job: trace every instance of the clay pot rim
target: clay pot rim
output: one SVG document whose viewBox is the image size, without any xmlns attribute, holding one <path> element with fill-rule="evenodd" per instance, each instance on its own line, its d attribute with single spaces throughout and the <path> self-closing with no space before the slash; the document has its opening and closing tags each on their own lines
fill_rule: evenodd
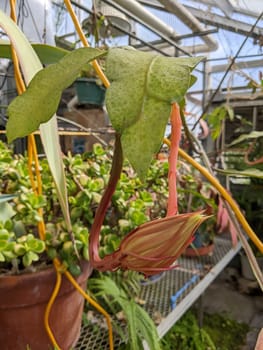
<svg viewBox="0 0 263 350">
<path fill-rule="evenodd" d="M 25 304 L 31 304 L 34 293 L 35 293 L 34 288 L 38 287 L 39 298 L 39 302 L 44 302 L 46 296 L 50 296 L 54 288 L 56 281 L 56 272 L 54 266 L 50 264 L 50 267 L 36 272 L 32 272 L 24 274 L 16 275 L 6 275 L 0 276 L 0 296 L 1 302 L 0 309 L 4 307 L 10 306 L 16 304 L 16 300 L 13 300 L 12 296 L 16 290 L 21 289 L 21 293 L 24 290 L 28 290 L 25 299 Z M 80 284 L 84 283 L 91 274 L 92 272 L 92 267 L 88 261 L 81 261 L 82 274 L 75 278 L 77 283 Z M 71 292 L 75 287 L 68 280 L 65 276 L 62 276 L 62 284 L 59 292 L 58 297 Z"/>
</svg>

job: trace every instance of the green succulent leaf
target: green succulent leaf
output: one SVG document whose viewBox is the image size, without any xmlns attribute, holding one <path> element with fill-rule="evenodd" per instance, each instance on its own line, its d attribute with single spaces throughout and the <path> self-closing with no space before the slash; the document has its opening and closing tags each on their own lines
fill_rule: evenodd
<svg viewBox="0 0 263 350">
<path fill-rule="evenodd" d="M 71 241 L 66 241 L 68 242 L 64 242 L 63 247 L 63 251 L 67 254 L 68 254 L 72 253 L 73 249 L 73 245 Z"/>
<path fill-rule="evenodd" d="M 35 253 L 31 251 L 28 252 L 23 256 L 22 261 L 24 266 L 27 267 L 31 265 L 33 261 L 37 261 L 39 260 L 39 256 Z"/>
<path fill-rule="evenodd" d="M 12 251 L 6 250 L 8 251 L 2 251 L 2 254 L 5 256 L 6 260 L 11 260 L 15 258 L 16 258 L 16 254 Z"/>
<path fill-rule="evenodd" d="M 6 243 L 8 242 L 4 240 L 0 240 L 0 250 L 2 251 L 6 249 L 8 243 Z"/>
<path fill-rule="evenodd" d="M 84 246 L 82 252 L 83 258 L 88 261 L 89 259 L 89 250 L 87 246 Z"/>
<path fill-rule="evenodd" d="M 27 243 L 28 246 L 30 250 L 34 251 L 36 253 L 42 253 L 45 249 L 45 243 L 42 241 L 38 239 L 33 239 L 35 240 L 32 240 L 28 242 Z"/>
<path fill-rule="evenodd" d="M 69 266 L 69 270 L 72 275 L 75 276 L 79 276 L 81 274 L 81 270 L 79 265 L 75 264 L 70 264 Z"/>
<path fill-rule="evenodd" d="M 129 48 L 113 48 L 108 52 L 106 63 L 106 74 L 111 82 L 111 86 L 107 89 L 106 98 L 106 104 L 111 122 L 116 131 L 121 134 L 121 140 L 124 153 L 140 177 L 143 178 L 149 166 L 153 154 L 157 152 L 161 145 L 171 109 L 171 103 L 176 102 L 180 103 L 184 98 L 185 94 L 194 81 L 191 72 L 194 68 L 202 59 L 202 57 L 192 58 L 169 58 L 142 52 Z"/>
<path fill-rule="evenodd" d="M 8 140 L 10 142 L 19 137 L 25 136 L 33 132 L 39 128 L 40 124 L 47 122 L 53 116 L 57 109 L 61 96 L 63 90 L 74 82 L 84 64 L 97 58 L 102 56 L 106 53 L 98 49 L 90 48 L 81 48 L 65 55 L 58 63 L 49 66 L 39 71 L 31 81 L 26 92 L 14 99 L 8 108 L 9 119 L 6 127 Z"/>
<path fill-rule="evenodd" d="M 26 249 L 24 245 L 22 244 L 16 243 L 14 246 L 14 251 L 17 256 L 21 256 L 25 254 L 26 253 Z"/>
<path fill-rule="evenodd" d="M 49 247 L 47 251 L 47 253 L 50 259 L 52 259 L 52 260 L 56 258 L 57 256 L 57 252 L 55 248 L 51 247 Z"/>
<path fill-rule="evenodd" d="M 8 202 L 10 200 L 16 197 L 15 195 L 1 195 L 0 198 L 0 221 L 5 222 L 11 218 L 15 215 L 15 212 L 12 207 Z"/>
<path fill-rule="evenodd" d="M 5 229 L 0 229 L 0 242 L 2 241 L 6 241 L 8 240 L 10 236 L 9 232 Z"/>
</svg>

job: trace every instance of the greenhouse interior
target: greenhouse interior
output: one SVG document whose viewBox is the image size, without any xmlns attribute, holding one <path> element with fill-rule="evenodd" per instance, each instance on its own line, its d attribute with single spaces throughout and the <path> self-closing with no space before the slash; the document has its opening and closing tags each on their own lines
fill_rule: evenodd
<svg viewBox="0 0 263 350">
<path fill-rule="evenodd" d="M 198 350 L 263 350 L 263 0 L 0 0 L 0 325 L 0 342 L 2 350 Z"/>
</svg>

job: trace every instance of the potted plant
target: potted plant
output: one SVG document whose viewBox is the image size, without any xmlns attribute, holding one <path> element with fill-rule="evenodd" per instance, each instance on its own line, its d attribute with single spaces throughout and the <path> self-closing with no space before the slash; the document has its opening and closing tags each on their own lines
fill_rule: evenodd
<svg viewBox="0 0 263 350">
<path fill-rule="evenodd" d="M 83 66 L 90 61 L 107 54 L 106 74 L 112 83 L 107 90 L 106 101 L 108 112 L 115 131 L 114 153 L 110 172 L 104 175 L 108 185 L 97 203 L 96 212 L 89 231 L 89 262 L 92 268 L 102 271 L 115 271 L 119 269 L 139 271 L 148 277 L 162 271 L 172 269 L 177 258 L 191 241 L 193 234 L 202 222 L 207 219 L 204 211 L 178 214 L 176 195 L 176 168 L 181 126 L 179 103 L 183 107 L 185 93 L 194 82 L 191 72 L 202 58 L 168 58 L 149 53 L 140 52 L 130 48 L 113 48 L 107 52 L 90 48 L 81 48 L 66 55 L 57 63 L 43 69 L 31 46 L 11 20 L 0 11 L 0 24 L 9 36 L 16 50 L 27 88 L 25 92 L 12 101 L 8 108 L 9 117 L 7 125 L 7 135 L 10 143 L 18 137 L 29 135 L 29 177 L 38 198 L 34 203 L 40 206 L 38 230 L 47 250 L 53 260 L 56 283 L 52 285 L 53 292 L 47 304 L 45 315 L 45 327 L 52 345 L 57 348 L 61 347 L 49 326 L 49 314 L 59 289 L 62 275 L 66 277 L 82 295 L 86 294 L 78 286 L 69 271 L 62 252 L 57 248 L 61 245 L 56 241 L 58 230 L 51 226 L 49 233 L 44 219 L 49 216 L 49 210 L 43 215 L 40 202 L 43 187 L 40 186 L 40 171 L 37 154 L 31 133 L 39 128 L 43 146 L 54 185 L 52 189 L 56 194 L 63 220 L 62 248 L 70 247 L 70 252 L 80 260 L 79 240 L 72 224 L 68 198 L 68 188 L 64 170 L 64 165 L 59 143 L 55 114 L 62 91 L 74 82 Z M 112 253 L 100 257 L 100 233 L 123 168 L 123 157 L 127 158 L 141 179 L 145 177 L 153 156 L 160 147 L 169 116 L 172 124 L 171 147 L 169 162 L 169 196 L 166 216 L 140 225 L 128 233 Z M 43 249 L 37 240 L 35 245 L 31 246 L 31 258 L 36 260 L 35 255 Z M 39 344 L 31 345 L 31 337 L 27 336 L 24 343 L 19 345 L 40 349 Z M 20 92 L 23 93 L 23 82 L 18 79 Z M 22 331 L 21 326 L 15 335 L 20 336 Z M 15 244 L 11 244 L 11 248 L 22 242 L 15 240 Z M 112 350 L 113 342 L 110 336 L 110 345 Z M 26 241 L 31 237 L 26 233 Z M 65 330 L 60 328 L 63 337 Z M 39 283 L 44 284 L 41 277 Z M 111 331 L 111 323 L 107 323 Z M 91 194 L 86 190 L 87 197 Z M 104 76 L 104 82 L 109 86 Z M 21 178 L 23 183 L 24 174 Z"/>
<path fill-rule="evenodd" d="M 6 334 L 9 342 L 13 338 L 9 331 L 17 333 L 20 349 L 27 347 L 45 349 L 52 344 L 56 347 L 69 348 L 76 342 L 80 326 L 74 319 L 74 337 L 66 340 L 65 332 L 70 334 L 62 324 L 58 327 L 53 322 L 54 315 L 58 315 L 60 321 L 65 318 L 70 325 L 72 318 L 62 316 L 59 306 L 65 310 L 64 304 L 60 305 L 60 293 L 56 299 L 61 282 L 67 284 L 64 275 L 77 288 L 71 273 L 82 269 L 81 258 L 87 258 L 87 231 L 79 226 L 75 227 L 72 223 L 74 213 L 69 211 L 68 196 L 70 190 L 64 174 L 64 165 L 60 149 L 56 124 L 55 111 L 62 91 L 75 80 L 83 66 L 89 61 L 106 54 L 100 50 L 87 48 L 76 50 L 71 57 L 66 56 L 57 64 L 51 65 L 43 70 L 41 65 L 32 48 L 20 31 L 8 17 L 0 12 L 0 24 L 9 36 L 16 50 L 23 72 L 24 79 L 27 85 L 38 70 L 40 75 L 30 84 L 31 88 L 12 102 L 9 107 L 9 119 L 7 125 L 7 134 L 10 142 L 18 137 L 29 135 L 28 170 L 16 158 L 15 163 L 23 173 L 17 174 L 9 173 L 20 180 L 15 185 L 8 180 L 1 190 L 2 194 L 16 195 L 13 203 L 4 202 L 9 211 L 17 209 L 16 214 L 12 213 L 2 221 L 2 261 L 4 269 L 12 271 L 16 276 L 1 276 L 1 289 L 5 284 L 4 279 L 18 278 L 19 282 L 9 284 L 10 292 L 6 293 L 8 299 L 14 285 L 19 285 L 24 277 L 32 290 L 41 291 L 40 287 L 32 287 L 31 277 L 40 274 L 37 279 L 41 286 L 48 284 L 45 280 L 46 269 L 36 272 L 38 263 L 47 257 L 53 264 L 51 282 L 47 291 L 40 292 L 41 312 L 31 312 L 33 305 L 28 306 L 30 316 L 37 315 L 41 323 L 37 326 L 43 334 L 35 336 L 31 320 L 26 321 L 26 313 L 18 324 L 9 324 L 9 317 L 13 305 L 5 306 L 5 324 L 1 322 L 2 335 Z M 192 84 L 191 71 L 201 58 L 178 59 L 178 63 L 173 61 L 163 61 L 153 55 L 140 53 L 135 50 L 118 49 L 109 56 L 108 74 L 114 77 L 116 68 L 128 60 L 131 64 L 128 70 L 138 75 L 136 95 L 130 89 L 128 95 L 123 87 L 109 90 L 108 101 L 109 114 L 116 115 L 111 120 L 116 130 L 116 149 L 111 172 L 107 189 L 102 197 L 90 230 L 89 257 L 92 266 L 86 270 L 85 277 L 89 275 L 92 267 L 101 270 L 115 270 L 119 263 L 125 268 L 130 268 L 150 274 L 156 270 L 169 268 L 183 247 L 174 247 L 172 257 L 167 262 L 161 253 L 157 264 L 153 265 L 150 258 L 147 264 L 143 259 L 138 268 L 132 261 L 126 267 L 126 262 L 114 255 L 121 254 L 123 249 L 128 249 L 130 243 L 113 253 L 114 259 L 108 254 L 103 258 L 97 256 L 98 236 L 108 203 L 116 186 L 122 166 L 122 156 L 120 143 L 138 174 L 143 177 L 150 163 L 150 159 L 160 144 L 170 111 L 170 104 L 173 99 L 179 102 L 188 88 Z M 124 105 L 132 98 L 132 106 L 138 106 L 145 92 L 142 80 L 149 63 L 157 58 L 157 62 L 153 67 L 158 72 L 163 64 L 168 64 L 163 73 L 170 69 L 171 77 L 167 79 L 172 83 L 168 91 L 173 88 L 174 92 L 167 97 L 164 90 L 162 96 L 153 96 L 159 88 L 155 73 L 151 75 L 152 97 L 148 97 L 149 122 L 159 117 L 154 112 L 156 102 L 163 110 L 165 118 L 161 117 L 155 132 L 154 142 L 147 146 L 148 152 L 144 152 L 144 144 L 135 140 L 139 148 L 135 152 L 128 149 L 130 135 L 137 135 L 136 129 L 130 134 L 129 128 L 133 126 L 140 110 L 131 111 L 135 116 L 128 116 L 129 122 L 121 121 L 123 113 L 115 110 L 119 108 L 119 100 L 126 100 L 120 105 Z M 30 133 L 40 128 L 41 139 L 48 163 L 39 163 L 34 142 Z M 200 213 L 179 217 L 180 222 L 190 220 L 190 226 L 184 240 L 184 246 L 188 241 L 193 231 L 205 217 Z M 179 218 L 172 217 L 158 221 L 158 225 L 170 227 Z M 84 302 L 80 294 L 72 317 L 80 314 Z M 16 106 L 16 101 L 29 97 L 30 103 L 22 102 L 24 112 Z M 52 180 L 49 185 L 45 182 L 49 175 L 42 170 L 48 165 Z M 138 244 L 143 249 L 136 234 L 130 233 L 128 238 L 138 240 Z M 28 111 L 26 105 L 37 109 L 33 113 Z M 21 322 L 28 331 L 24 336 L 21 327 Z M 23 82 L 20 78 L 19 89 L 23 93 Z M 33 296 L 26 291 L 26 297 L 30 302 Z M 37 114 L 42 110 L 44 113 L 39 121 Z M 29 268 L 21 273 L 20 269 L 22 265 Z M 58 222 L 53 222 L 54 217 L 60 218 Z M 42 72 L 46 81 L 42 84 Z M 38 179 L 42 173 L 42 185 Z M 142 119 L 137 127 L 141 130 Z M 14 295 L 13 301 L 18 302 L 18 298 Z M 79 281 L 81 285 L 85 284 L 85 280 Z M 15 343 L 11 348 L 19 348 Z M 41 299 L 44 294 L 48 300 Z M 9 343 L 2 338 L 2 343 Z M 12 162 L 9 155 L 8 164 Z M 26 121 L 31 114 L 31 120 Z M 171 231 L 173 235 L 179 233 Z M 19 232 L 17 225 L 21 226 Z M 178 79 L 173 78 L 178 75 Z"/>
<path fill-rule="evenodd" d="M 93 270 L 88 261 L 88 230 L 79 223 L 72 224 L 77 250 L 75 252 L 60 211 L 58 201 L 54 191 L 54 185 L 45 160 L 41 161 L 44 194 L 40 196 L 32 190 L 28 168 L 28 158 L 21 155 L 15 155 L 2 142 L 0 145 L 1 183 L 0 248 L 0 291 L 1 303 L 0 322 L 2 330 L 0 337 L 6 348 L 23 349 L 27 346 L 40 349 L 47 349 L 51 344 L 43 325 L 45 310 L 56 281 L 56 273 L 51 261 L 58 257 L 74 276 L 81 287 L 85 289 L 87 279 Z M 50 317 L 50 325 L 61 347 L 69 348 L 76 343 L 80 332 L 84 299 L 64 277 L 62 284 Z M 49 208 L 45 215 L 46 224 L 45 239 L 39 239 L 36 228 L 42 219 L 40 211 Z M 61 309 L 65 317 L 61 318 Z M 23 331 L 20 330 L 23 324 Z"/>
<path fill-rule="evenodd" d="M 79 76 L 74 83 L 75 88 L 78 99 L 78 105 L 90 105 L 94 108 L 95 106 L 100 107 L 104 106 L 105 94 L 106 90 L 101 81 L 98 77 L 91 64 L 88 64 L 81 72 Z"/>
</svg>

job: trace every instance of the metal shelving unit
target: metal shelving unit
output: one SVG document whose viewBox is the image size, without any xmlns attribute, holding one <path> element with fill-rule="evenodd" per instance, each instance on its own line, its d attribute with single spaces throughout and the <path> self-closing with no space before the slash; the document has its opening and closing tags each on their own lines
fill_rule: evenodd
<svg viewBox="0 0 263 350">
<path fill-rule="evenodd" d="M 161 318 L 161 321 L 158 326 L 158 332 L 161 338 L 171 328 L 204 292 L 206 289 L 241 249 L 241 243 L 238 243 L 236 247 L 233 247 L 229 237 L 225 238 L 218 236 L 215 241 L 215 250 L 211 256 L 197 257 L 193 258 L 181 257 L 178 261 L 178 267 L 174 270 L 164 273 L 157 282 L 151 283 L 142 286 L 141 291 L 140 298 L 146 302 L 144 306 L 152 319 Z M 109 349 L 108 344 L 108 334 L 107 329 L 98 326 L 94 327 L 89 325 L 82 328 L 81 335 L 75 350 L 105 350 Z M 114 343 L 116 350 L 122 342 L 117 336 Z"/>
</svg>

